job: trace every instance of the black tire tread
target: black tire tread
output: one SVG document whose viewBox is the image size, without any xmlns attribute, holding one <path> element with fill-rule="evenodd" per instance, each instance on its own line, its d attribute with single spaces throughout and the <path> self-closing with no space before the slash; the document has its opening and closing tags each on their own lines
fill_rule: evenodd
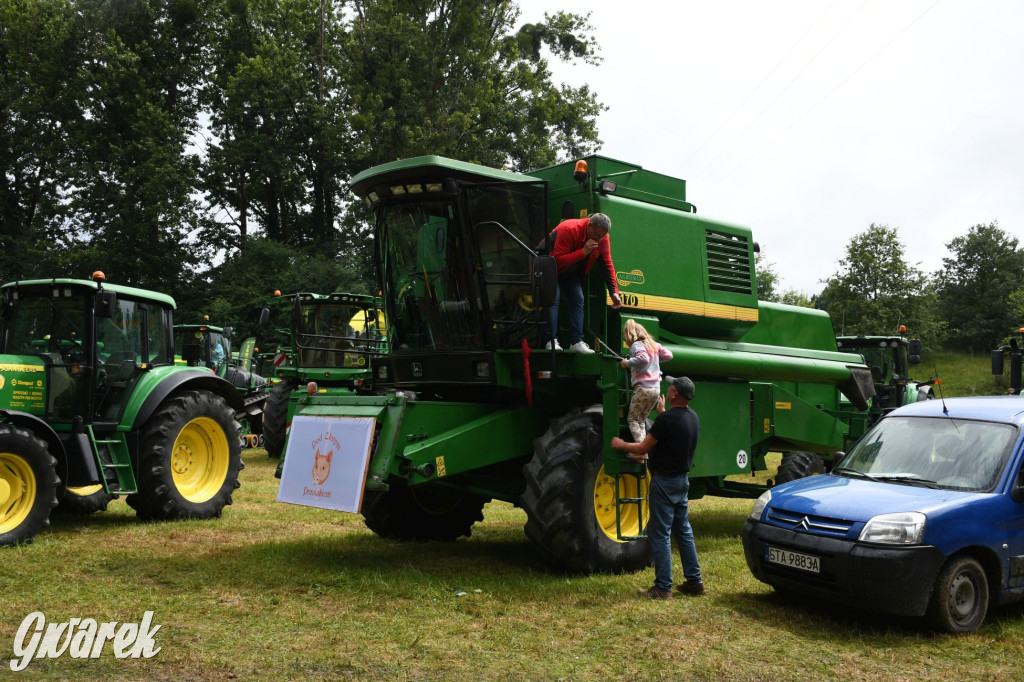
<svg viewBox="0 0 1024 682">
<path fill-rule="evenodd" d="M 60 481 L 56 472 L 57 460 L 48 450 L 45 442 L 28 429 L 9 424 L 0 424 L 0 450 L 21 454 L 35 470 L 36 480 L 39 492 L 28 516 L 20 525 L 0 535 L 0 546 L 5 546 L 31 543 L 38 531 L 49 525 L 50 514 L 57 505 L 57 491 L 60 486 Z"/>
<path fill-rule="evenodd" d="M 290 395 L 298 385 L 294 379 L 287 378 L 276 384 L 271 390 L 264 404 L 262 425 L 265 449 L 271 458 L 278 458 L 283 454 L 286 442 L 287 412 Z"/>
</svg>

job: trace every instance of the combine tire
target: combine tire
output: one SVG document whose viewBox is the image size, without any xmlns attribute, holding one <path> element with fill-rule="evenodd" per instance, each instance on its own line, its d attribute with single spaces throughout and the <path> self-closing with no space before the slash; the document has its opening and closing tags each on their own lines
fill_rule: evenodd
<svg viewBox="0 0 1024 682">
<path fill-rule="evenodd" d="M 776 485 L 813 475 L 824 473 L 824 464 L 821 457 L 816 453 L 795 451 L 784 453 L 776 477 Z"/>
<path fill-rule="evenodd" d="M 290 395 L 297 386 L 297 381 L 286 379 L 273 386 L 264 404 L 262 429 L 264 438 L 264 447 L 271 458 L 277 458 L 282 455 L 286 442 L 287 414 Z"/>
<path fill-rule="evenodd" d="M 88 515 L 101 511 L 105 511 L 110 501 L 116 499 L 116 495 L 107 492 L 102 484 L 80 487 L 68 487 L 56 509 L 57 512 L 74 515 Z"/>
<path fill-rule="evenodd" d="M 538 548 L 546 562 L 554 567 L 576 573 L 608 572 L 612 573 L 633 572 L 647 567 L 651 560 L 651 548 L 648 539 L 619 540 L 616 526 L 615 479 L 605 474 L 603 466 L 602 412 L 598 406 L 582 412 L 575 411 L 554 422 L 546 434 L 534 441 L 534 455 L 523 471 L 527 487 L 519 502 L 528 517 L 525 534 Z M 639 513 L 635 505 L 623 506 L 622 532 L 624 536 L 639 535 Z M 623 477 L 623 484 L 631 483 L 632 489 L 623 488 L 623 496 L 637 496 L 635 477 Z M 641 496 L 646 496 L 647 479 L 643 479 Z M 643 506 L 643 522 L 647 521 L 647 507 Z"/>
<path fill-rule="evenodd" d="M 462 536 L 470 537 L 473 524 L 483 519 L 482 510 L 488 499 L 454 489 L 438 486 L 403 488 L 394 485 L 386 492 L 367 492 L 362 505 L 362 513 L 367 527 L 381 537 L 399 540 L 440 541 L 453 541 Z"/>
<path fill-rule="evenodd" d="M 7 424 L 0 424 L 0 546 L 31 542 L 37 532 L 49 523 L 50 512 L 57 503 L 56 494 L 59 483 L 56 471 L 56 459 L 48 452 L 45 442 L 26 429 Z"/>
<path fill-rule="evenodd" d="M 205 391 L 185 390 L 173 394 L 164 402 L 143 428 L 138 479 L 139 492 L 128 496 L 127 501 L 141 519 L 169 520 L 190 518 L 205 519 L 219 517 L 225 505 L 231 504 L 233 491 L 239 487 L 238 472 L 245 466 L 241 461 L 238 435 L 239 427 L 233 412 L 222 397 Z"/>
</svg>

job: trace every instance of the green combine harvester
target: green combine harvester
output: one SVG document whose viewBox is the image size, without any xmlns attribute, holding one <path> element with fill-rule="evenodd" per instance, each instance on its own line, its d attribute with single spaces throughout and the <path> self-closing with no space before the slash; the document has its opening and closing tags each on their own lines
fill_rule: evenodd
<svg viewBox="0 0 1024 682">
<path fill-rule="evenodd" d="M 488 500 L 505 500 L 526 510 L 525 532 L 549 565 L 574 572 L 633 571 L 648 565 L 646 471 L 607 446 L 612 435 L 630 438 L 626 423 L 630 391 L 628 373 L 619 367 L 617 354 L 627 352 L 620 335 L 626 318 L 639 320 L 675 357 L 661 366 L 665 373 L 693 378 L 702 430 L 691 478 L 691 498 L 707 495 L 755 497 L 765 489 L 741 478 L 764 468 L 768 451 L 784 452 L 784 461 L 798 462 L 794 476 L 808 473 L 819 456 L 829 461 L 863 431 L 874 383 L 860 356 L 838 352 L 829 317 L 825 312 L 757 301 L 754 260 L 756 246 L 748 228 L 700 217 L 686 198 L 686 182 L 600 155 L 519 175 L 430 155 L 381 165 L 356 175 L 350 186 L 374 210 L 378 276 L 390 326 L 388 353 L 372 359 L 371 394 L 301 395 L 294 410 L 293 433 L 299 420 L 374 421 L 359 503 L 367 526 L 382 537 L 420 540 L 450 540 L 469 535 Z M 589 354 L 541 349 L 542 329 L 554 297 L 554 259 L 544 252 L 548 234 L 562 219 L 585 217 L 597 211 L 612 217 L 612 253 L 623 306 L 613 310 L 597 269 L 584 281 L 586 340 L 602 352 Z M 328 475 L 360 452 L 331 452 L 289 438 L 282 491 L 292 471 L 316 483 Z"/>
<path fill-rule="evenodd" d="M 368 295 L 345 293 L 320 294 L 304 292 L 284 296 L 278 291 L 261 314 L 260 326 L 268 326 L 271 315 L 270 305 L 286 307 L 289 311 L 289 327 L 276 330 L 287 340 L 278 350 L 271 363 L 273 382 L 264 409 L 264 436 L 263 445 L 271 457 L 279 457 L 284 450 L 288 425 L 296 400 L 304 393 L 309 382 L 316 382 L 320 391 L 350 393 L 361 387 L 364 379 L 369 377 L 371 357 L 385 352 L 387 347 L 387 326 L 380 298 Z"/>
<path fill-rule="evenodd" d="M 92 280 L 54 279 L 11 282 L 0 288 L 0 546 L 29 542 L 48 522 L 52 510 L 84 515 L 105 509 L 110 500 L 122 494 L 141 519 L 215 518 L 232 500 L 242 466 L 235 413 L 243 407 L 236 388 L 206 369 L 175 365 L 173 353 L 173 298 L 159 293 L 105 283 L 102 273 L 96 272 Z"/>
</svg>

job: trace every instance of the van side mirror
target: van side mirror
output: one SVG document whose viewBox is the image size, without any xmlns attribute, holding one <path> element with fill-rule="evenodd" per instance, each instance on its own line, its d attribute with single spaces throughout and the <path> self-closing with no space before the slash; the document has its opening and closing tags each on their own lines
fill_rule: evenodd
<svg viewBox="0 0 1024 682">
<path fill-rule="evenodd" d="M 94 308 L 96 317 L 102 319 L 108 319 L 113 318 L 117 307 L 117 299 L 116 295 L 113 291 L 99 290 L 94 297 Z"/>
<path fill-rule="evenodd" d="M 533 288 L 533 297 L 536 304 L 544 308 L 550 307 L 556 303 L 557 287 L 557 268 L 555 258 L 551 256 L 537 256 L 533 259 L 531 275 Z"/>
<path fill-rule="evenodd" d="M 1018 471 L 1011 489 L 1010 495 L 1012 500 L 1019 503 L 1024 502 L 1024 468 Z"/>
</svg>

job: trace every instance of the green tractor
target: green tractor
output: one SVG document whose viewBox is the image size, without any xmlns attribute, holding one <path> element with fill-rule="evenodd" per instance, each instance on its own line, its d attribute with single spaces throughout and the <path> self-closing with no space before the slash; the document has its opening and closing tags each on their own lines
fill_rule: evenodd
<svg viewBox="0 0 1024 682">
<path fill-rule="evenodd" d="M 242 425 L 241 443 L 248 448 L 261 446 L 263 429 L 263 409 L 268 396 L 268 381 L 255 370 L 255 337 L 250 337 L 244 340 L 238 353 L 233 353 L 231 341 L 233 335 L 231 327 L 219 327 L 206 324 L 175 324 L 174 329 L 174 341 L 175 363 L 206 367 L 233 385 L 242 395 L 243 407 L 236 417 Z M 191 361 L 184 360 L 187 354 Z"/>
<path fill-rule="evenodd" d="M 388 353 L 372 358 L 372 391 L 358 394 L 303 394 L 297 398 L 284 461 L 280 498 L 294 488 L 307 505 L 359 509 L 369 529 L 386 538 L 448 541 L 470 534 L 488 500 L 504 500 L 526 510 L 525 532 L 546 564 L 576 573 L 638 571 L 649 563 L 647 471 L 607 445 L 612 435 L 630 439 L 626 421 L 630 391 L 628 373 L 619 366 L 624 321 L 633 317 L 674 354 L 662 367 L 666 374 L 693 378 L 702 430 L 690 481 L 692 499 L 708 495 L 755 498 L 767 488 L 749 481 L 752 472 L 766 469 L 766 453 L 781 452 L 809 472 L 816 458 L 831 459 L 864 430 L 873 381 L 860 356 L 839 352 L 827 313 L 756 300 L 755 245 L 749 228 L 700 217 L 686 198 L 685 181 L 598 155 L 521 175 L 431 155 L 388 163 L 357 174 L 350 186 L 375 212 L 376 268 L 390 326 Z M 584 328 L 595 354 L 542 348 L 542 331 L 554 298 L 555 260 L 546 253 L 549 232 L 563 219 L 587 217 L 598 211 L 612 217 L 611 244 L 623 306 L 613 309 L 597 270 L 584 280 Z M 363 427 L 366 441 L 338 437 Z M 323 486 L 355 483 L 337 494 Z"/>
<path fill-rule="evenodd" d="M 371 357 L 387 350 L 387 326 L 380 299 L 369 295 L 343 293 L 321 294 L 304 292 L 284 296 L 278 291 L 261 313 L 260 326 L 268 326 L 271 316 L 270 305 L 288 308 L 289 326 L 276 331 L 287 340 L 272 360 L 273 385 L 269 391 L 264 411 L 264 446 L 270 457 L 279 457 L 284 450 L 292 408 L 298 396 L 304 393 L 309 382 L 315 382 L 319 391 L 348 393 L 361 388 L 369 373 Z"/>
<path fill-rule="evenodd" d="M 838 348 L 843 352 L 854 353 L 862 356 L 871 373 L 874 389 L 869 415 L 869 422 L 873 422 L 902 405 L 934 398 L 934 379 L 916 381 L 910 377 L 911 366 L 920 363 L 923 347 L 920 340 L 906 338 L 906 328 L 901 325 L 896 336 L 839 336 L 836 340 Z"/>
<path fill-rule="evenodd" d="M 98 271 L 91 280 L 55 279 L 11 282 L 0 289 L 0 546 L 29 542 L 48 523 L 52 509 L 81 515 L 104 510 L 111 499 L 123 494 L 140 519 L 218 518 L 237 487 L 241 463 L 236 414 L 243 406 L 238 392 L 229 383 L 205 369 L 175 365 L 173 354 L 173 298 L 162 294 L 106 283 Z"/>
</svg>

